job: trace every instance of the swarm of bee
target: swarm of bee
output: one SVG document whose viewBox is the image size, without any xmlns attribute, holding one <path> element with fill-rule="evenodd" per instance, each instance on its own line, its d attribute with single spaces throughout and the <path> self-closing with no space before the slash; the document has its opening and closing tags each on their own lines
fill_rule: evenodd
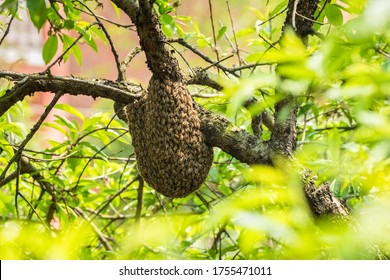
<svg viewBox="0 0 390 280">
<path fill-rule="evenodd" d="M 197 190 L 206 178 L 213 160 L 213 151 L 211 147 L 207 146 L 200 130 L 200 119 L 193 105 L 192 99 L 186 87 L 179 81 L 162 80 L 153 76 L 149 83 L 148 90 L 144 92 L 141 98 L 135 102 L 127 106 L 127 113 L 132 140 L 136 155 L 139 172 L 146 182 L 159 193 L 171 198 L 184 197 Z"/>
</svg>

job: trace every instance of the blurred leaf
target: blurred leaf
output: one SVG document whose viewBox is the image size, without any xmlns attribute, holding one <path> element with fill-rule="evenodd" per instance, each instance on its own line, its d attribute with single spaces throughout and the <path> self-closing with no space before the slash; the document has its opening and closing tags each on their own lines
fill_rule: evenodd
<svg viewBox="0 0 390 280">
<path fill-rule="evenodd" d="M 202 37 L 202 38 L 197 39 L 197 42 L 196 40 L 198 47 L 203 48 L 210 46 L 211 46 L 211 43 L 207 39 Z"/>
<path fill-rule="evenodd" d="M 39 30 L 42 28 L 45 23 L 47 19 L 47 9 L 46 5 L 45 0 L 27 0 L 27 6 L 30 16 L 31 19 L 33 23 L 37 28 Z"/>
<path fill-rule="evenodd" d="M 72 106 L 71 106 L 67 104 L 56 104 L 55 107 L 57 109 L 63 110 L 63 111 L 73 115 L 78 118 L 82 121 L 84 121 L 85 118 L 83 114 Z"/>
<path fill-rule="evenodd" d="M 333 4 L 328 4 L 325 9 L 325 12 L 326 16 L 331 24 L 335 26 L 341 26 L 343 23 L 343 16 L 339 5 Z"/>
<path fill-rule="evenodd" d="M 111 2 L 112 6 L 114 9 L 118 19 L 120 18 L 120 15 L 121 11 L 114 2 Z"/>
<path fill-rule="evenodd" d="M 0 6 L 0 11 L 4 9 L 9 11 L 11 15 L 16 15 L 18 8 L 18 0 L 5 0 Z"/>
<path fill-rule="evenodd" d="M 254 28 L 244 28 L 246 29 L 242 29 L 236 32 L 237 39 L 238 38 L 239 38 L 249 35 L 256 33 L 256 29 Z"/>
<path fill-rule="evenodd" d="M 222 26 L 218 31 L 217 36 L 217 40 L 220 40 L 222 37 L 226 32 L 227 28 L 226 26 Z"/>
<path fill-rule="evenodd" d="M 280 171 L 275 168 L 268 166 L 254 166 L 248 173 L 248 175 L 251 179 L 269 186 L 276 185 L 284 185 L 286 179 L 284 175 Z"/>
</svg>

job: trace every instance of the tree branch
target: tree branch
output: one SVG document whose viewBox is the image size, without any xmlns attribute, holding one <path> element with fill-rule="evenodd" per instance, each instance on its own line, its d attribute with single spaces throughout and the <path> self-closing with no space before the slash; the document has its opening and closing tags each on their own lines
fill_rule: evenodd
<svg viewBox="0 0 390 280">
<path fill-rule="evenodd" d="M 195 103 L 195 107 L 199 114 L 201 122 L 201 129 L 206 138 L 206 143 L 211 146 L 218 147 L 227 153 L 244 163 L 251 164 L 272 164 L 269 142 L 264 141 L 246 131 L 231 124 L 226 118 L 206 110 L 198 104 Z"/>
<path fill-rule="evenodd" d="M 23 100 L 25 96 L 33 94 L 35 92 L 55 92 L 60 91 L 74 95 L 86 95 L 95 98 L 99 97 L 110 99 L 123 106 L 132 102 L 139 97 L 142 90 L 140 86 L 133 84 L 128 84 L 118 83 L 106 80 L 86 80 L 70 77 L 63 77 L 33 74 L 29 75 L 6 71 L 0 72 L 0 78 L 4 78 L 13 81 L 22 81 L 29 84 L 22 91 L 18 91 L 15 86 L 19 89 L 20 85 L 15 85 L 8 94 L 0 98 L 0 114 L 2 115 L 17 102 Z M 198 111 L 201 119 L 202 125 L 201 129 L 206 136 L 208 144 L 212 146 L 218 147 L 245 163 L 251 164 L 256 163 L 270 164 L 271 163 L 268 148 L 268 143 L 260 141 L 258 138 L 245 131 L 234 126 L 227 120 L 221 116 L 208 111 L 196 103 L 195 107 Z M 124 120 L 127 121 L 124 116 Z"/>
<path fill-rule="evenodd" d="M 0 98 L 0 116 L 2 115 L 10 108 L 19 101 L 22 101 L 26 96 L 34 94 L 36 92 L 56 92 L 61 91 L 65 94 L 80 95 L 80 94 L 93 97 L 95 99 L 99 97 L 109 99 L 123 103 L 130 103 L 140 96 L 142 89 L 140 86 L 132 83 L 119 83 L 107 80 L 85 79 L 70 77 L 53 76 L 44 74 L 24 74 L 8 71 L 0 71 L 0 78 L 1 78 L 16 82 L 13 88 L 9 90 L 7 94 Z"/>
<path fill-rule="evenodd" d="M 1 46 L 4 40 L 8 34 L 10 30 L 12 23 L 15 17 L 15 16 L 13 13 L 8 23 L 7 24 L 6 30 L 5 30 L 3 35 L 0 40 L 0 44 Z"/>
<path fill-rule="evenodd" d="M 100 20 L 98 16 L 85 4 L 82 2 L 77 0 L 77 2 L 90 12 L 98 23 L 108 41 L 111 48 L 111 51 L 114 57 L 118 73 L 117 80 L 118 81 L 120 82 L 125 80 L 125 78 L 122 71 L 121 70 L 121 66 L 119 61 L 119 57 L 111 38 L 111 37 L 104 25 Z"/>
</svg>

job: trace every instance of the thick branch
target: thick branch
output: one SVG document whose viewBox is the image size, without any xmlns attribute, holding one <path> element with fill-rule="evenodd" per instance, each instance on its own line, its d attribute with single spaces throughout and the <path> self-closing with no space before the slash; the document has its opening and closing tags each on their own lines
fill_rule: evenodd
<svg viewBox="0 0 390 280">
<path fill-rule="evenodd" d="M 139 97 L 142 90 L 140 86 L 132 84 L 122 84 L 111 81 L 103 80 L 85 80 L 76 78 L 41 75 L 29 75 L 5 71 L 0 73 L 0 78 L 4 78 L 13 81 L 24 81 L 15 87 L 21 88 L 24 84 L 29 83 L 20 91 L 17 89 L 13 89 L 6 95 L 0 98 L 0 114 L 4 114 L 15 103 L 22 100 L 25 96 L 30 95 L 36 92 L 56 92 L 60 91 L 74 95 L 85 95 L 110 99 L 116 102 L 118 109 L 132 102 Z M 244 163 L 252 164 L 256 163 L 261 164 L 267 164 L 271 163 L 268 148 L 268 142 L 263 142 L 259 139 L 246 131 L 233 126 L 230 122 L 221 116 L 213 113 L 196 104 L 195 107 L 199 113 L 202 125 L 201 129 L 206 136 L 208 144 L 222 149 Z M 121 117 L 126 121 L 125 116 Z"/>
<path fill-rule="evenodd" d="M 207 72 L 205 71 L 200 68 L 195 68 L 193 73 L 189 76 L 185 78 L 185 83 L 188 84 L 200 85 L 207 86 L 214 89 L 218 91 L 222 91 L 224 87 L 217 82 L 209 77 Z"/>
<path fill-rule="evenodd" d="M 228 120 L 221 116 L 206 110 L 198 104 L 194 104 L 199 114 L 201 121 L 201 129 L 206 138 L 206 143 L 211 146 L 218 147 L 242 162 L 249 164 L 271 164 L 271 155 L 269 147 L 269 142 L 262 141 L 257 137 L 231 124 Z"/>
<path fill-rule="evenodd" d="M 86 95 L 94 98 L 101 97 L 124 103 L 130 103 L 134 101 L 134 99 L 139 97 L 142 90 L 140 86 L 128 83 L 125 84 L 112 82 L 107 80 L 90 80 L 78 78 L 33 74 L 29 75 L 6 71 L 0 72 L 0 77 L 11 81 L 15 81 L 15 85 L 7 94 L 0 98 L 0 116 L 2 115 L 17 102 L 23 100 L 26 96 L 34 94 L 36 92 L 56 92 L 61 91 L 73 95 Z"/>
<path fill-rule="evenodd" d="M 337 217 L 343 220 L 348 216 L 350 211 L 345 204 L 336 198 L 331 189 L 329 182 L 326 182 L 317 187 L 315 183 L 317 177 L 309 177 L 312 175 L 307 170 L 303 176 L 306 180 L 306 185 L 304 190 L 307 200 L 310 207 L 314 216 L 318 217 L 322 217 L 327 216 Z"/>
<path fill-rule="evenodd" d="M 297 140 L 297 134 L 296 129 L 298 108 L 297 101 L 295 97 L 291 96 L 284 99 L 276 104 L 275 109 L 275 120 L 273 126 L 271 140 L 270 140 L 272 148 L 275 154 L 291 157 L 296 148 Z"/>
</svg>

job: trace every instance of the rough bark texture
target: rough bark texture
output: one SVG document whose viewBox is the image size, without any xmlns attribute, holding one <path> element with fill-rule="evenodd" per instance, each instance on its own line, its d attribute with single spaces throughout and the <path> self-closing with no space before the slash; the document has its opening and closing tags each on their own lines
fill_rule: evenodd
<svg viewBox="0 0 390 280">
<path fill-rule="evenodd" d="M 281 156 L 286 157 L 291 157 L 296 148 L 297 142 L 297 134 L 296 130 L 297 120 L 298 107 L 296 98 L 292 96 L 289 96 L 276 104 L 275 109 L 275 118 L 270 142 L 271 148 L 275 157 Z"/>
<path fill-rule="evenodd" d="M 242 162 L 249 164 L 260 164 L 271 165 L 272 163 L 269 145 L 269 141 L 263 141 L 257 137 L 248 133 L 248 132 L 232 125 L 226 118 L 206 110 L 198 104 L 194 104 L 197 110 L 201 121 L 201 129 L 206 138 L 206 142 L 209 146 L 218 147 Z"/>
<path fill-rule="evenodd" d="M 309 205 L 311 209 L 313 214 L 317 217 L 321 217 L 328 216 L 338 217 L 343 220 L 349 215 L 349 210 L 347 206 L 342 202 L 335 197 L 330 187 L 329 182 L 326 182 L 317 187 L 315 186 L 316 178 L 311 176 L 310 172 L 306 172 L 303 176 L 306 180 L 305 194 Z"/>
</svg>

